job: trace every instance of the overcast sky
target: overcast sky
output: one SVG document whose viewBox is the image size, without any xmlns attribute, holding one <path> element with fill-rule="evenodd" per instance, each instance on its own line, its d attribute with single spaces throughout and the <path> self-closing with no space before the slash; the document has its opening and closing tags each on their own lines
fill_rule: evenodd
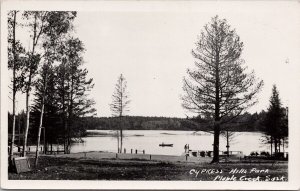
<svg viewBox="0 0 300 191">
<path fill-rule="evenodd" d="M 112 116 L 109 106 L 118 76 L 122 73 L 126 79 L 131 102 L 129 115 L 182 117 L 193 115 L 182 109 L 180 95 L 183 94 L 182 85 L 182 80 L 186 73 L 186 68 L 194 68 L 194 59 L 191 54 L 198 36 L 206 23 L 215 15 L 227 19 L 228 23 L 234 28 L 244 44 L 243 58 L 250 69 L 255 71 L 257 77 L 263 80 L 265 84 L 259 95 L 259 103 L 248 111 L 251 112 L 260 111 L 267 108 L 273 83 L 277 85 L 282 101 L 287 106 L 291 87 L 287 85 L 298 80 L 300 58 L 300 22 L 299 3 L 295 1 L 284 2 L 278 1 L 269 2 L 263 1 L 247 2 L 243 3 L 235 1 L 197 2 L 188 1 L 184 2 L 176 1 L 156 2 L 131 1 L 133 2 L 120 2 L 99 4 L 99 7 L 93 6 L 87 11 L 80 10 L 75 21 L 76 34 L 85 44 L 86 52 L 84 56 L 85 64 L 89 71 L 89 76 L 94 79 L 95 86 L 91 94 L 96 102 L 97 116 Z M 23 107 L 20 101 L 19 108 Z"/>
</svg>

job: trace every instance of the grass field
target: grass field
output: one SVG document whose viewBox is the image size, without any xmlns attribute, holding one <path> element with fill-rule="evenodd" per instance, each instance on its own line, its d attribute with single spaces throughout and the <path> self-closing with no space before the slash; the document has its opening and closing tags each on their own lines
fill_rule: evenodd
<svg viewBox="0 0 300 191">
<path fill-rule="evenodd" d="M 287 181 L 288 177 L 288 167 L 287 162 L 256 161 L 251 163 L 246 161 L 239 162 L 211 164 L 179 163 L 180 162 L 174 163 L 143 160 L 134 160 L 104 159 L 98 160 L 84 159 L 60 158 L 42 156 L 44 157 L 40 157 L 38 168 L 32 168 L 32 171 L 18 174 L 10 172 L 9 175 L 9 179 L 53 180 L 168 180 L 207 181 Z M 33 164 L 33 158 L 29 160 Z"/>
</svg>

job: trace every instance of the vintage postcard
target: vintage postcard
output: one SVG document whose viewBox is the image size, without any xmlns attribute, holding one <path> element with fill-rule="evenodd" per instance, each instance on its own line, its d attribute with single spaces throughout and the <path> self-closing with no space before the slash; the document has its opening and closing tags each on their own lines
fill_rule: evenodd
<svg viewBox="0 0 300 191">
<path fill-rule="evenodd" d="M 300 57 L 300 1 L 87 1 L 15 1 L 1 0 L 1 188 L 6 189 L 202 189 L 239 189 L 256 190 L 299 189 L 299 167 Z"/>
</svg>

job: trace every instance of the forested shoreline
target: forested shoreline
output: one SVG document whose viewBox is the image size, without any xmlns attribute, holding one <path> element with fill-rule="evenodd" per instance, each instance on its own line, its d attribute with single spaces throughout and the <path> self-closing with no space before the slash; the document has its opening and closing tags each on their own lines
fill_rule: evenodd
<svg viewBox="0 0 300 191">
<path fill-rule="evenodd" d="M 175 130 L 198 131 L 211 131 L 211 127 L 210 123 L 208 119 L 200 118 L 187 118 L 170 117 L 144 116 L 122 116 L 122 129 L 125 130 Z M 230 123 L 225 126 L 223 130 L 228 130 L 234 132 L 265 132 L 266 128 L 264 124 L 264 120 L 266 116 L 266 111 L 262 111 L 259 113 L 253 113 L 255 114 L 246 113 L 240 116 Z M 87 135 L 86 130 L 120 130 L 119 123 L 119 117 L 83 117 L 78 119 L 76 129 L 81 128 L 81 138 Z M 17 133 L 19 125 L 23 129 L 25 122 L 26 116 L 24 112 L 16 116 L 17 126 L 16 124 Z M 9 124 L 9 130 L 12 126 L 12 116 L 9 112 L 8 120 Z M 36 136 L 36 131 L 29 132 L 33 138 L 33 144 Z M 48 133 L 46 136 L 48 136 L 50 140 L 52 136 L 51 137 Z M 56 131 L 56 135 L 60 134 L 58 129 L 58 131 Z"/>
<path fill-rule="evenodd" d="M 8 114 L 9 129 L 10 161 L 13 160 L 15 143 L 18 142 L 18 149 L 22 146 L 21 155 L 25 157 L 28 150 L 27 145 L 35 145 L 40 148 L 42 138 L 45 151 L 48 144 L 60 144 L 64 146 L 64 152 L 68 153 L 70 149 L 70 145 L 75 139 L 79 139 L 83 136 L 85 131 L 82 124 L 82 117 L 95 115 L 96 111 L 94 107 L 95 101 L 90 96 L 90 92 L 94 86 L 93 78 L 88 78 L 88 70 L 84 64 L 84 54 L 86 50 L 83 42 L 77 35 L 74 26 L 74 21 L 77 16 L 77 12 L 71 11 L 23 11 L 13 10 L 8 12 L 8 69 L 12 71 L 11 82 L 9 85 L 11 91 L 8 97 L 12 100 L 12 113 Z M 24 110 L 17 111 L 17 105 L 23 95 L 26 103 Z M 38 160 L 39 151 L 36 149 L 36 165 Z"/>
<path fill-rule="evenodd" d="M 288 140 L 288 108 L 283 106 L 279 97 L 279 92 L 274 83 L 269 106 L 266 111 L 262 110 L 252 114 L 246 111 L 258 102 L 257 95 L 263 87 L 263 81 L 255 77 L 254 72 L 247 72 L 244 60 L 240 57 L 243 49 L 243 44 L 235 30 L 228 24 L 226 19 L 221 19 L 216 15 L 205 26 L 192 52 L 195 62 L 195 68 L 188 68 L 186 74 L 183 78 L 183 93 L 181 97 L 181 105 L 192 117 L 181 118 L 169 117 L 131 116 L 128 112 L 131 101 L 127 87 L 127 81 L 122 72 L 118 78 L 112 97 L 110 108 L 112 117 L 97 117 L 94 98 L 89 95 L 95 85 L 93 78 L 88 77 L 88 69 L 85 65 L 84 54 L 86 50 L 84 43 L 76 34 L 74 23 L 78 12 L 62 11 L 9 11 L 8 16 L 8 69 L 12 71 L 11 82 L 9 87 L 12 91 L 9 97 L 12 101 L 12 113 L 8 112 L 9 149 L 10 162 L 13 158 L 15 144 L 18 140 L 18 149 L 22 146 L 22 156 L 26 156 L 26 145 L 36 145 L 36 165 L 37 163 L 42 139 L 45 153 L 48 145 L 63 145 L 65 154 L 70 153 L 71 143 L 81 141 L 83 137 L 87 136 L 87 130 L 117 130 L 118 144 L 118 153 L 122 153 L 123 135 L 122 130 L 177 130 L 206 131 L 214 134 L 213 162 L 219 162 L 219 137 L 226 132 L 228 138 L 231 132 L 261 132 L 265 134 L 262 141 L 271 145 L 271 154 L 274 145 L 275 154 L 280 150 L 281 145 Z M 26 105 L 24 110 L 16 111 L 16 104 L 20 98 L 17 93 L 25 97 Z M 19 30 L 27 31 L 27 36 L 19 38 Z M 23 44 L 26 40 L 32 43 L 28 48 Z"/>
<path fill-rule="evenodd" d="M 156 117 L 134 116 L 122 116 L 123 130 L 180 130 L 203 131 L 211 131 L 211 125 L 209 120 L 201 118 L 188 118 L 166 117 Z M 263 112 L 253 114 L 247 113 L 239 117 L 229 124 L 227 124 L 225 129 L 228 130 L 238 132 L 263 132 L 265 128 L 262 123 L 263 119 L 265 115 L 265 111 L 261 111 Z M 119 117 L 86 117 L 84 121 L 85 121 L 85 129 L 94 130 L 119 130 Z"/>
</svg>

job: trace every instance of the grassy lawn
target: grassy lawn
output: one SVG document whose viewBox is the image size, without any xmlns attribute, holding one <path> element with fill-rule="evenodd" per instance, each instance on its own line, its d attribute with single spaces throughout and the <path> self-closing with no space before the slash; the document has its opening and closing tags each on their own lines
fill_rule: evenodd
<svg viewBox="0 0 300 191">
<path fill-rule="evenodd" d="M 216 180 L 220 181 L 224 180 L 249 181 L 268 181 L 287 181 L 287 175 L 288 167 L 287 162 L 265 162 L 261 161 L 251 162 L 244 161 L 242 162 L 211 164 L 179 163 L 157 162 L 159 161 L 129 160 L 109 159 L 93 160 L 79 159 L 61 158 L 49 157 L 45 156 L 40 158 L 38 167 L 31 170 L 33 171 L 18 174 L 14 173 L 9 173 L 9 179 L 53 180 L 170 180 L 211 181 Z M 33 158 L 29 161 L 33 164 Z"/>
</svg>

